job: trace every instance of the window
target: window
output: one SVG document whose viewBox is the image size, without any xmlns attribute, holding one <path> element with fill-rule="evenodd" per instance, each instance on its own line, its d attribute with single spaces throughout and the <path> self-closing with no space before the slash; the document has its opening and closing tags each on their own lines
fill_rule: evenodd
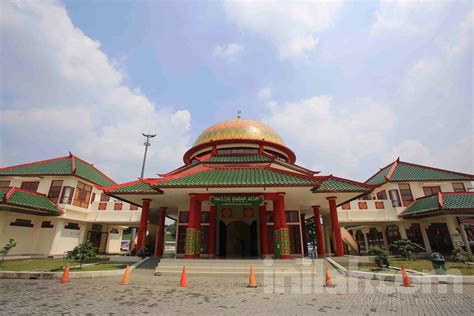
<svg viewBox="0 0 474 316">
<path fill-rule="evenodd" d="M 301 247 L 300 230 L 300 226 L 298 225 L 291 225 L 287 228 L 289 228 L 289 233 L 290 253 L 293 254 L 301 254 Z"/>
<path fill-rule="evenodd" d="M 384 190 L 382 191 L 381 191 L 377 193 L 376 194 L 378 200 L 385 200 L 389 199 L 387 197 L 386 191 Z"/>
<path fill-rule="evenodd" d="M 21 187 L 23 189 L 33 191 L 37 191 L 39 185 L 39 181 L 24 181 L 26 182 L 22 182 Z"/>
<path fill-rule="evenodd" d="M 123 204 L 124 203 L 115 203 L 114 206 L 114 210 L 122 210 Z"/>
<path fill-rule="evenodd" d="M 357 243 L 359 248 L 359 252 L 364 252 L 366 251 L 365 242 L 365 237 L 364 233 L 360 230 L 357 230 L 355 235 Z"/>
<path fill-rule="evenodd" d="M 441 190 L 439 186 L 432 186 L 428 187 L 423 187 L 423 189 L 425 196 L 428 196 L 436 194 L 440 192 L 441 192 Z"/>
<path fill-rule="evenodd" d="M 286 222 L 299 222 L 298 213 L 297 211 L 286 211 L 285 215 L 286 219 L 285 217 Z"/>
<path fill-rule="evenodd" d="M 407 230 L 406 228 L 407 237 L 409 240 L 421 246 L 421 247 L 425 247 L 423 240 L 421 229 L 420 225 L 417 223 L 413 223 Z"/>
<path fill-rule="evenodd" d="M 466 192 L 466 190 L 463 183 L 455 183 L 451 184 L 453 185 L 454 192 Z"/>
<path fill-rule="evenodd" d="M 210 221 L 210 212 L 201 212 L 201 223 L 209 223 Z"/>
<path fill-rule="evenodd" d="M 271 211 L 267 211 L 266 213 L 267 223 L 273 223 L 274 221 L 274 213 Z"/>
<path fill-rule="evenodd" d="M 386 233 L 387 243 L 390 245 L 392 243 L 401 239 L 398 227 L 397 225 L 388 225 L 386 228 Z"/>
<path fill-rule="evenodd" d="M 208 249 L 209 233 L 209 226 L 203 226 L 201 227 L 200 238 L 200 243 L 199 245 L 201 254 L 207 254 L 209 253 Z"/>
<path fill-rule="evenodd" d="M 403 202 L 403 206 L 407 206 L 412 202 L 414 201 L 412 193 L 410 187 L 410 185 L 406 183 L 400 183 L 399 186 L 400 193 L 401 197 L 401 199 Z"/>
<path fill-rule="evenodd" d="M 74 198 L 73 205 L 84 208 L 88 208 L 90 199 L 92 188 L 92 186 L 86 184 L 81 182 L 78 182 L 77 187 Z"/>
<path fill-rule="evenodd" d="M 189 219 L 189 212 L 180 212 L 179 215 L 179 223 L 188 223 Z"/>
<path fill-rule="evenodd" d="M 48 195 L 48 198 L 55 203 L 58 203 L 63 183 L 63 180 L 53 180 L 50 187 Z"/>
<path fill-rule="evenodd" d="M 134 211 L 137 210 L 138 210 L 138 206 L 136 205 L 130 204 L 130 210 Z"/>
<path fill-rule="evenodd" d="M 375 228 L 370 228 L 369 232 L 367 234 L 367 238 L 369 249 L 369 250 L 372 248 L 384 248 L 384 241 L 382 233 Z"/>
<path fill-rule="evenodd" d="M 109 202 L 110 200 L 110 196 L 109 196 L 104 193 L 102 193 L 100 197 L 100 201 L 103 202 Z"/>
<path fill-rule="evenodd" d="M 90 203 L 93 203 L 95 201 L 96 193 L 92 193 L 91 199 Z"/>
<path fill-rule="evenodd" d="M 15 222 L 11 222 L 10 225 L 11 226 L 27 227 L 31 227 L 35 226 L 31 223 L 31 220 L 21 219 L 15 219 Z"/>
<path fill-rule="evenodd" d="M 41 228 L 53 228 L 54 226 L 51 221 L 42 221 Z"/>
<path fill-rule="evenodd" d="M 10 181 L 0 181 L 0 187 L 9 187 L 10 185 Z"/>
<path fill-rule="evenodd" d="M 184 253 L 185 244 L 186 234 L 186 228 L 188 227 L 183 225 L 178 227 L 178 234 L 177 239 L 178 237 L 177 249 L 177 253 L 180 253 L 178 254 Z"/>
<path fill-rule="evenodd" d="M 389 190 L 389 192 L 390 198 L 392 202 L 392 206 L 394 207 L 398 207 L 402 206 L 401 203 L 398 192 L 398 190 L 394 189 L 393 190 Z"/>
<path fill-rule="evenodd" d="M 361 200 L 371 200 L 370 194 L 365 194 L 365 195 L 361 197 Z"/>
<path fill-rule="evenodd" d="M 66 224 L 64 228 L 67 229 L 76 230 L 80 230 L 80 227 L 78 223 L 72 223 L 68 222 L 67 225 Z"/>
<path fill-rule="evenodd" d="M 62 194 L 60 199 L 60 203 L 63 204 L 71 204 L 73 195 L 74 195 L 74 188 L 69 186 L 65 186 L 62 191 Z"/>
</svg>

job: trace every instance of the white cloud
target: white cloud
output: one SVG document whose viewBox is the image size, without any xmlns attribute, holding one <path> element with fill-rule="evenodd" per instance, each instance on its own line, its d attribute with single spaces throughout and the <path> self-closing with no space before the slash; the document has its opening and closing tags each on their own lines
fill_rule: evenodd
<svg viewBox="0 0 474 316">
<path fill-rule="evenodd" d="M 451 145 L 446 147 L 438 148 L 435 150 L 431 150 L 416 139 L 408 139 L 393 147 L 384 158 L 386 162 L 393 161 L 398 157 L 403 161 L 411 162 L 425 165 L 469 173 L 474 173 L 474 150 L 472 137 L 462 137 Z"/>
<path fill-rule="evenodd" d="M 213 55 L 215 57 L 221 58 L 227 61 L 235 61 L 242 53 L 244 49 L 245 48 L 241 45 L 237 43 L 230 43 L 226 45 L 218 45 L 214 48 Z"/>
<path fill-rule="evenodd" d="M 273 41 L 279 51 L 280 57 L 282 59 L 298 57 L 304 55 L 313 49 L 318 43 L 317 33 L 329 28 L 335 23 L 336 16 L 341 6 L 341 1 L 296 1 L 292 2 L 288 1 L 273 1 L 224 1 L 224 7 L 230 20 L 245 29 L 249 29 L 266 37 Z"/>
<path fill-rule="evenodd" d="M 373 34 L 378 34 L 386 32 L 396 32 L 404 35 L 411 36 L 432 31 L 440 21 L 440 16 L 444 13 L 444 10 L 449 1 L 414 0 L 402 0 L 388 1 L 382 0 L 379 4 L 376 10 L 375 22 L 372 27 Z"/>
<path fill-rule="evenodd" d="M 378 155 L 387 148 L 387 135 L 394 127 L 396 120 L 395 115 L 389 106 L 374 101 L 366 98 L 356 99 L 344 108 L 339 104 L 335 104 L 331 96 L 322 95 L 295 102 L 290 102 L 282 104 L 271 102 L 270 112 L 268 116 L 263 117 L 263 121 L 267 123 L 281 133 L 286 142 L 297 152 L 303 155 L 298 157 L 306 166 L 317 168 L 321 165 L 339 165 L 346 169 L 359 165 L 361 160 L 372 155 Z"/>
<path fill-rule="evenodd" d="M 259 90 L 257 96 L 259 100 L 264 101 L 269 99 L 272 95 L 272 91 L 271 87 L 267 86 Z"/>
<path fill-rule="evenodd" d="M 176 110 L 171 107 L 157 107 L 137 89 L 131 89 L 123 84 L 123 61 L 119 63 L 119 71 L 100 48 L 100 43 L 91 39 L 73 25 L 64 8 L 55 2 L 13 1 L 0 3 L 1 58 L 2 82 L 0 87 L 2 96 L 0 117 L 2 152 L 1 163 L 5 165 L 65 154 L 70 150 L 93 163 L 119 180 L 125 180 L 139 176 L 143 146 L 142 132 L 153 132 L 159 135 L 152 141 L 147 166 L 149 176 L 176 166 L 187 145 L 190 127 L 190 113 L 185 110 Z"/>
</svg>

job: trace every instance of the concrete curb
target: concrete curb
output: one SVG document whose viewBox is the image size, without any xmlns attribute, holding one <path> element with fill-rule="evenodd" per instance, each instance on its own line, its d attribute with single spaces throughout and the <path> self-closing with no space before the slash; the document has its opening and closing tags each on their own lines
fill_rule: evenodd
<svg viewBox="0 0 474 316">
<path fill-rule="evenodd" d="M 0 271 L 0 278 L 7 279 L 59 279 L 63 272 L 51 272 L 29 271 Z M 70 279 L 90 278 L 99 277 L 118 276 L 124 274 L 124 269 L 119 269 L 115 270 L 94 271 L 74 272 L 70 271 Z M 137 262 L 129 267 L 131 272 L 150 258 L 148 257 Z"/>
<path fill-rule="evenodd" d="M 444 275 L 410 275 L 413 284 L 474 284 L 474 276 L 466 276 Z M 335 269 L 346 276 L 351 277 L 373 280 L 377 280 L 393 282 L 402 282 L 402 275 L 397 275 L 378 273 L 360 271 L 348 270 L 330 258 L 325 258 Z"/>
</svg>

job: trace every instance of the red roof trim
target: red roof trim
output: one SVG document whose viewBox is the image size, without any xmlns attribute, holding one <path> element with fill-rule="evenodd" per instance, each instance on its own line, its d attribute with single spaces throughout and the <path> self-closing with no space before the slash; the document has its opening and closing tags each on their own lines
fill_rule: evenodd
<svg viewBox="0 0 474 316">
<path fill-rule="evenodd" d="M 8 193 L 4 195 L 3 200 L 5 202 L 12 196 L 15 191 L 15 187 L 13 187 L 7 192 Z"/>
<path fill-rule="evenodd" d="M 366 183 L 376 176 L 381 172 L 396 162 L 397 160 L 395 161 L 390 163 L 384 167 L 379 169 L 379 171 L 378 171 L 365 181 L 364 183 Z"/>
<path fill-rule="evenodd" d="M 385 178 L 388 180 L 390 180 L 392 176 L 398 165 L 399 159 L 397 159 L 393 164 L 389 172 Z"/>
<path fill-rule="evenodd" d="M 74 155 L 70 152 L 68 153 L 70 153 L 71 161 L 71 166 L 72 174 L 75 174 L 76 170 Z"/>
<path fill-rule="evenodd" d="M 441 210 L 443 207 L 443 194 L 444 193 L 440 192 L 438 194 L 438 205 Z"/>
</svg>

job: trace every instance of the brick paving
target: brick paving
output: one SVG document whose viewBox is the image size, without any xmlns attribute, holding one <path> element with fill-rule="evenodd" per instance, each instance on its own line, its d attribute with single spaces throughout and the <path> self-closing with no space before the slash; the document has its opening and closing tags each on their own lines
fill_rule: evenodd
<svg viewBox="0 0 474 316">
<path fill-rule="evenodd" d="M 453 286 L 449 285 L 418 285 L 408 289 L 391 282 L 369 281 L 344 277 L 333 272 L 333 279 L 337 285 L 335 288 L 323 288 L 321 276 L 304 278 L 306 287 L 302 287 L 298 284 L 299 278 L 293 279 L 294 286 L 288 277 L 282 288 L 274 285 L 282 283 L 268 275 L 257 275 L 258 289 L 245 288 L 248 280 L 247 276 L 218 276 L 188 275 L 189 288 L 178 288 L 179 275 L 153 276 L 153 270 L 135 270 L 131 275 L 131 284 L 127 286 L 119 285 L 121 277 L 110 277 L 87 279 L 73 279 L 69 284 L 61 284 L 55 280 L 0 280 L 0 314 L 117 314 L 203 314 L 207 313 L 232 315 L 249 314 L 280 314 L 373 315 L 382 314 L 405 315 L 474 315 L 474 285 Z"/>
</svg>

